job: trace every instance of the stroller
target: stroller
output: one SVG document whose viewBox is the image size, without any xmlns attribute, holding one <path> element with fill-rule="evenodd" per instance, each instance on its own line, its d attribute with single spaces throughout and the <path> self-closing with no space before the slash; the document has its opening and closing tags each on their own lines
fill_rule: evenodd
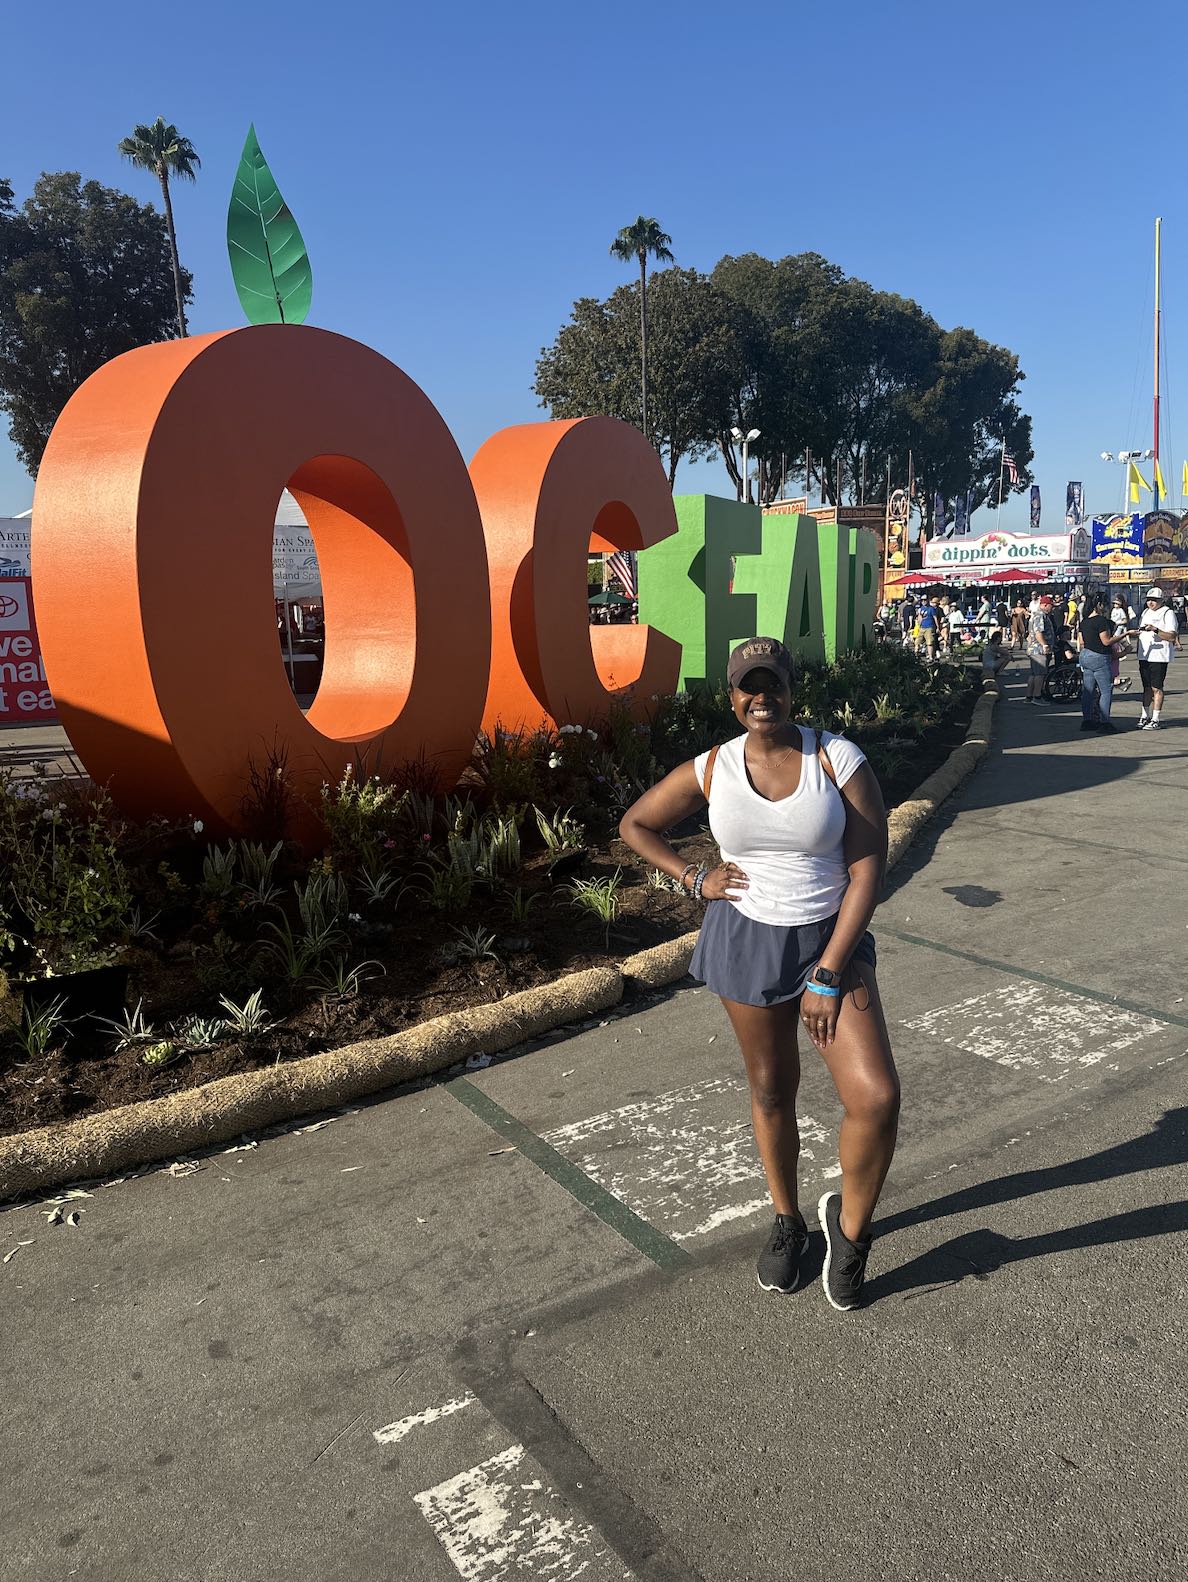
<svg viewBox="0 0 1188 1582">
<path fill-rule="evenodd" d="M 1052 659 L 1045 678 L 1043 691 L 1046 699 L 1053 703 L 1068 703 L 1078 699 L 1082 689 L 1082 676 L 1077 660 L 1077 652 L 1071 641 L 1071 630 L 1067 625 L 1062 627 L 1056 638 Z"/>
</svg>

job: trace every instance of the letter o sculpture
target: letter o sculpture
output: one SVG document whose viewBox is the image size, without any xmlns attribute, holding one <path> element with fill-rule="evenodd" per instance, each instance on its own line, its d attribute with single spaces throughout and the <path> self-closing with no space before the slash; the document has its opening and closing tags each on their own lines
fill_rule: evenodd
<svg viewBox="0 0 1188 1582">
<path fill-rule="evenodd" d="M 104 365 L 73 394 L 50 438 L 37 481 L 31 562 L 47 678 L 70 739 L 90 774 L 130 813 L 200 816 L 220 832 L 240 828 L 248 765 L 283 751 L 293 783 L 311 809 L 322 781 L 336 780 L 350 763 L 387 778 L 399 762 L 426 759 L 444 789 L 453 786 L 469 760 L 481 720 L 489 670 L 491 622 L 484 536 L 466 466 L 443 420 L 420 388 L 392 363 L 358 342 L 314 327 L 255 326 L 139 348 Z M 321 566 L 326 624 L 324 678 L 307 717 L 289 688 L 277 636 L 271 562 L 276 506 L 287 484 L 306 512 Z M 316 839 L 316 820 L 310 810 L 297 833 Z"/>
<path fill-rule="evenodd" d="M 647 711 L 652 695 L 675 692 L 680 674 L 681 645 L 657 630 L 633 625 L 590 627 L 587 606 L 587 551 L 642 550 L 678 531 L 672 495 L 657 455 L 638 430 L 613 418 L 597 417 L 508 427 L 487 440 L 472 460 L 470 474 L 483 519 L 490 565 L 493 630 L 492 672 L 483 727 L 536 728 L 543 719 L 574 724 L 605 718 L 608 705 L 618 698 L 637 719 Z"/>
</svg>

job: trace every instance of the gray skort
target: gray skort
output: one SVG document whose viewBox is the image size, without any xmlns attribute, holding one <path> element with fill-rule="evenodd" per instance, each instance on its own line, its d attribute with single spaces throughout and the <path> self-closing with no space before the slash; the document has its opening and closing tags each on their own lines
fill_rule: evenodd
<svg viewBox="0 0 1188 1582">
<path fill-rule="evenodd" d="M 690 963 L 689 973 L 724 999 L 748 1005 L 767 1006 L 798 1000 L 836 925 L 837 915 L 810 924 L 785 926 L 763 923 L 744 916 L 730 900 L 710 901 Z M 851 959 L 876 966 L 876 947 L 873 935 L 868 930 L 860 939 Z"/>
</svg>

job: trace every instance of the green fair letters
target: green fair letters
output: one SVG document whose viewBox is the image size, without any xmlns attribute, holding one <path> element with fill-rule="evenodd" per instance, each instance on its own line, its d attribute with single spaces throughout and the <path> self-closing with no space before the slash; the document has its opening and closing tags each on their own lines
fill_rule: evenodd
<svg viewBox="0 0 1188 1582">
<path fill-rule="evenodd" d="M 759 634 L 777 637 L 804 659 L 831 660 L 848 649 L 863 646 L 871 639 L 878 586 L 878 543 L 873 532 L 840 524 L 819 523 L 811 517 L 767 514 L 758 506 L 701 495 L 674 498 L 679 532 L 638 554 L 639 621 L 660 629 L 683 646 L 681 688 L 724 684 L 729 653 L 735 643 Z"/>
</svg>

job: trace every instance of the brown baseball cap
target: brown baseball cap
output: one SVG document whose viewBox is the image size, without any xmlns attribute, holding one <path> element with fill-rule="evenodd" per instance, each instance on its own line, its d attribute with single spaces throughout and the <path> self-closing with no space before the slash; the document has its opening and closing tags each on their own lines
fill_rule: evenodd
<svg viewBox="0 0 1188 1582">
<path fill-rule="evenodd" d="M 740 644 L 733 650 L 728 661 L 727 677 L 730 687 L 738 687 L 746 675 L 752 670 L 763 668 L 773 671 L 790 689 L 794 665 L 793 657 L 783 643 L 771 637 L 755 637 Z"/>
</svg>

